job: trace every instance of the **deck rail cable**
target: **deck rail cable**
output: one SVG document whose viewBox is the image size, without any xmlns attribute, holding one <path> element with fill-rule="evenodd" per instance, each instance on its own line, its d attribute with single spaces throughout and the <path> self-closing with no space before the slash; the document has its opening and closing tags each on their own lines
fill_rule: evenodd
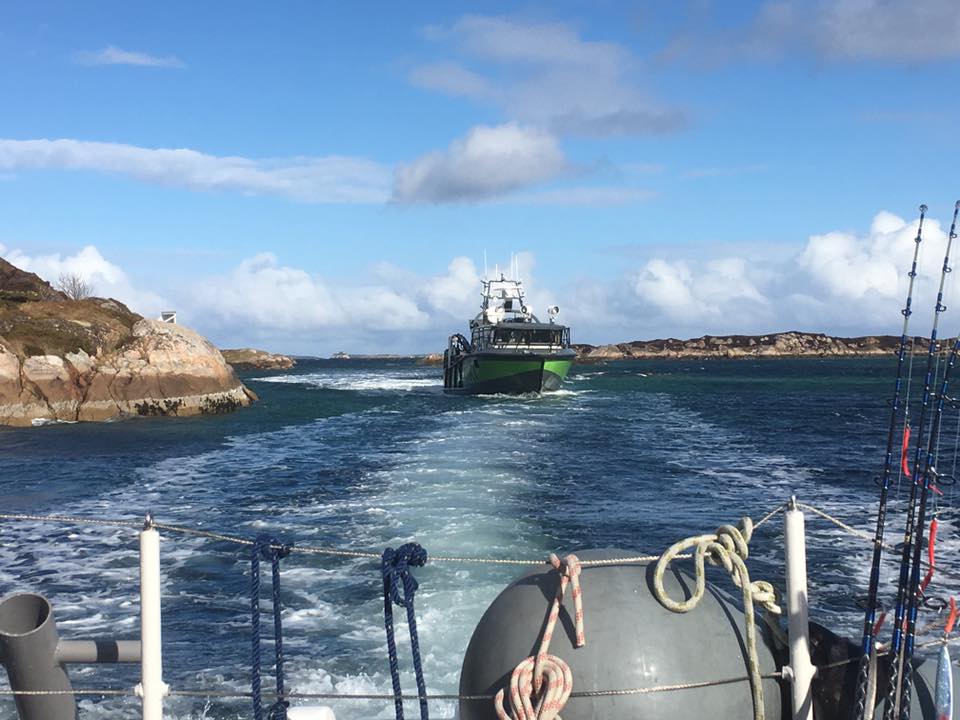
<svg viewBox="0 0 960 720">
<path fill-rule="evenodd" d="M 954 344 L 944 370 L 931 422 L 927 446 L 923 461 L 922 473 L 915 473 L 914 482 L 921 485 L 916 524 L 916 536 L 912 550 L 909 584 L 907 588 L 906 624 L 900 697 L 901 720 L 909 720 L 913 673 L 910 661 L 912 657 L 918 606 L 921 594 L 921 556 L 928 498 L 937 478 L 934 453 L 938 450 L 937 442 L 951 374 L 960 351 L 960 336 Z M 948 264 L 950 250 L 953 240 L 957 237 L 956 228 L 960 204 L 959 200 L 955 205 L 952 223 L 949 231 L 940 289 L 937 299 L 937 312 L 941 313 L 947 308 L 942 304 L 944 279 L 951 270 Z M 916 453 L 919 459 L 920 451 L 919 445 Z M 930 537 L 931 548 L 934 539 Z"/>
<path fill-rule="evenodd" d="M 901 720 L 909 720 L 911 706 L 900 707 L 902 692 L 909 696 L 912 673 L 908 665 L 903 664 L 904 646 L 904 627 L 912 590 L 911 583 L 911 568 L 914 546 L 922 545 L 924 512 L 929 482 L 924 477 L 927 459 L 926 455 L 929 439 L 925 442 L 927 416 L 932 404 L 934 387 L 934 367 L 938 354 L 938 327 L 941 316 L 947 309 L 943 302 L 944 289 L 947 277 L 950 272 L 950 252 L 955 233 L 951 231 L 947 241 L 940 278 L 929 342 L 920 411 L 917 427 L 917 438 L 912 467 L 911 488 L 907 506 L 902 555 L 896 595 L 894 623 L 891 642 L 892 670 L 883 720 L 894 720 L 899 713 Z M 931 421 L 928 438 L 935 438 Z"/>
<path fill-rule="evenodd" d="M 916 236 L 905 304 L 902 310 L 903 324 L 898 353 L 897 370 L 892 400 L 885 457 L 881 479 L 881 492 L 879 502 L 874 545 L 862 637 L 862 657 L 859 665 L 853 710 L 853 720 L 863 720 L 866 713 L 867 694 L 870 660 L 873 651 L 883 538 L 886 521 L 887 504 L 894 461 L 894 450 L 900 412 L 901 392 L 908 341 L 908 334 L 919 253 L 922 241 L 923 222 L 927 208 L 923 204 L 920 208 L 920 218 Z M 909 404 L 909 375 L 905 406 Z M 905 426 L 905 438 L 908 431 Z"/>
<path fill-rule="evenodd" d="M 261 692 L 261 698 L 288 701 L 293 699 L 343 701 L 492 701 L 495 695 L 468 695 L 421 692 L 418 686 L 418 694 L 377 693 L 299 692 Z M 646 687 L 572 692 L 570 697 L 616 697 L 671 692 L 751 681 L 749 674 L 737 677 Z M 0 513 L 0 521 L 23 522 L 46 522 L 69 525 L 84 525 L 141 529 L 143 522 L 118 518 L 95 518 L 53 514 Z M 136 696 L 133 688 L 84 688 L 67 691 L 17 690 L 0 688 L 0 697 L 14 697 L 20 695 L 45 695 L 68 694 L 91 697 Z M 289 546 L 272 539 L 268 545 L 273 551 L 286 549 L 291 553 L 321 554 L 339 557 L 382 560 L 382 554 L 322 547 Z M 258 542 L 249 538 L 155 522 L 154 527 L 176 534 L 198 537 L 252 547 Z M 210 688 L 192 688 L 170 689 L 169 696 L 248 700 L 253 699 L 253 692 L 242 692 L 228 686 L 224 689 Z M 798 502 L 797 506 L 832 524 L 844 532 L 863 541 L 874 544 L 874 537 L 839 518 L 813 505 Z M 528 560 L 478 557 L 430 556 L 430 563 L 473 563 L 535 565 L 545 563 L 542 558 Z M 581 565 L 609 565 L 654 562 L 662 556 L 635 556 L 598 561 L 581 561 Z M 753 527 L 757 529 L 785 510 L 786 504 L 779 504 L 766 513 Z M 820 667 L 824 669 L 860 661 L 858 656 Z M 942 644 L 942 638 L 916 645 L 923 648 Z M 960 580 L 960 575 L 938 568 L 940 574 Z M 781 678 L 781 672 L 762 674 L 763 678 Z M 897 549 L 888 543 L 883 543 L 883 549 L 893 552 Z M 950 638 L 950 643 L 960 642 L 960 637 Z M 690 553 L 675 558 L 691 558 Z"/>
</svg>

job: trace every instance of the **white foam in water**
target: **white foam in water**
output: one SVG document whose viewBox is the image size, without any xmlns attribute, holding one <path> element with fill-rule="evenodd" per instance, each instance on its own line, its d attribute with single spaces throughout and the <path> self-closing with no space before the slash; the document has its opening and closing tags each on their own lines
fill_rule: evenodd
<svg viewBox="0 0 960 720">
<path fill-rule="evenodd" d="M 435 388 L 439 390 L 442 386 L 442 379 L 438 370 L 434 368 L 418 368 L 414 371 L 362 370 L 348 368 L 342 371 L 334 369 L 327 371 L 299 374 L 289 374 L 254 378 L 253 382 L 289 383 L 306 385 L 323 389 L 363 391 L 396 391 L 409 392 L 420 389 Z"/>
</svg>

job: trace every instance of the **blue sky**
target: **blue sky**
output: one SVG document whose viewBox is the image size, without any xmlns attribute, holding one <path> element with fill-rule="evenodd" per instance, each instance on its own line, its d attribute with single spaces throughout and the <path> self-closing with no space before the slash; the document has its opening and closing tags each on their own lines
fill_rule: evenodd
<svg viewBox="0 0 960 720">
<path fill-rule="evenodd" d="M 953 1 L 841 0 L 831 3 L 785 2 L 555 3 L 460 5 L 453 3 L 162 3 L 9 3 L 0 14 L 0 255 L 53 280 L 62 272 L 81 272 L 103 295 L 114 295 L 149 316 L 165 306 L 222 346 L 255 345 L 296 353 L 427 351 L 440 348 L 474 311 L 484 256 L 504 266 L 516 252 L 535 309 L 556 301 L 576 340 L 596 343 L 655 337 L 800 329 L 852 335 L 896 331 L 919 203 L 929 204 L 927 292 L 959 189 L 956 132 L 960 59 L 960 7 Z"/>
</svg>

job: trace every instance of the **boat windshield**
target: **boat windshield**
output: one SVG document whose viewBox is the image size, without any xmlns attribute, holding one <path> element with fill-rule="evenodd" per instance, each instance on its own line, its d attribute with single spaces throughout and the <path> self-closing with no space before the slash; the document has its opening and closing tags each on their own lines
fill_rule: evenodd
<svg viewBox="0 0 960 720">
<path fill-rule="evenodd" d="M 562 345 L 562 329 L 531 329 L 498 327 L 494 334 L 494 343 L 498 345 L 504 344 L 509 345 Z"/>
<path fill-rule="evenodd" d="M 501 347 L 528 348 L 532 347 L 547 348 L 561 348 L 569 346 L 569 329 L 563 326 L 529 328 L 519 324 L 502 323 L 496 326 L 485 326 L 475 329 L 473 335 L 474 349 L 482 349 L 492 347 Z"/>
</svg>

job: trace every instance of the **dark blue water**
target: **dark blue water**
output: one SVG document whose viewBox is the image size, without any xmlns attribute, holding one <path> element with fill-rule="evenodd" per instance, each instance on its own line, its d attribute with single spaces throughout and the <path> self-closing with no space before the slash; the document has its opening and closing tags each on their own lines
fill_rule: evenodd
<svg viewBox="0 0 960 720">
<path fill-rule="evenodd" d="M 433 554 L 543 558 L 549 551 L 608 546 L 655 554 L 676 540 L 749 515 L 757 519 L 793 494 L 872 532 L 894 366 L 887 360 L 768 360 L 764 361 L 635 362 L 576 367 L 563 391 L 541 398 L 463 398 L 442 395 L 437 370 L 406 363 L 303 361 L 293 372 L 245 377 L 262 401 L 234 415 L 191 419 L 147 419 L 99 425 L 64 425 L 0 432 L 0 505 L 4 510 L 137 519 L 150 510 L 161 521 L 250 536 L 266 531 L 295 543 L 377 551 L 415 538 Z M 295 554 L 284 563 L 283 592 L 289 687 L 298 691 L 390 692 L 376 564 Z M 29 589 L 50 596 L 64 637 L 137 636 L 137 533 L 131 529 L 7 523 L 0 525 L 0 594 Z M 162 545 L 165 677 L 173 687 L 245 690 L 249 681 L 248 558 L 242 547 L 183 536 L 166 536 Z M 418 606 L 429 690 L 455 693 L 463 651 L 480 614 L 517 569 L 482 565 L 437 564 L 421 570 Z M 808 518 L 813 616 L 839 629 L 856 633 L 860 615 L 853 602 L 867 584 L 868 546 L 833 527 Z M 751 546 L 751 574 L 782 584 L 780 520 L 759 530 Z M 174 698 L 169 703 L 174 718 L 247 718 L 247 703 Z M 71 671 L 76 687 L 132 686 L 137 669 L 75 669 Z M 134 699 L 83 700 L 87 717 L 136 717 Z M 941 519 L 942 561 L 960 571 L 949 493 Z M 354 702 L 335 705 L 338 718 L 393 717 L 391 704 Z M 12 702 L 0 700 L 0 718 L 14 718 Z M 437 717 L 452 716 L 452 705 L 437 705 Z M 956 433 L 955 412 L 943 432 Z M 904 499 L 895 491 L 894 514 Z"/>
</svg>

